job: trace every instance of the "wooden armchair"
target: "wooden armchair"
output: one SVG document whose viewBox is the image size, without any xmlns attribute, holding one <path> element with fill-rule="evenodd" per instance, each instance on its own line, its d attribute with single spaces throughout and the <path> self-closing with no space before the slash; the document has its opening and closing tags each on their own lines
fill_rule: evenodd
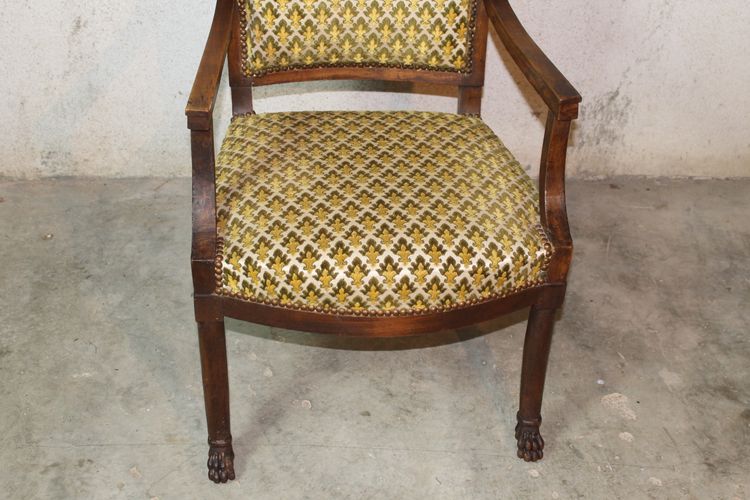
<svg viewBox="0 0 750 500">
<path fill-rule="evenodd" d="M 218 0 L 213 23 L 186 110 L 192 143 L 193 201 L 192 267 L 208 429 L 210 479 L 220 483 L 234 478 L 224 320 L 226 316 L 278 327 L 342 335 L 385 337 L 415 335 L 479 322 L 525 307 L 531 307 L 524 347 L 520 402 L 516 430 L 519 457 L 529 462 L 542 459 L 544 443 L 539 433 L 542 396 L 555 312 L 563 301 L 572 250 L 565 205 L 564 174 L 568 133 L 582 98 L 524 31 L 507 0 L 393 0 L 378 2 L 351 0 Z M 252 86 L 318 79 L 359 79 L 425 82 L 458 86 L 458 114 L 407 112 L 322 112 L 255 114 L 252 105 Z M 479 118 L 488 23 L 492 23 L 511 56 L 549 108 L 537 189 L 504 145 Z M 215 159 L 212 115 L 224 62 L 228 56 L 234 116 L 219 154 Z"/>
</svg>

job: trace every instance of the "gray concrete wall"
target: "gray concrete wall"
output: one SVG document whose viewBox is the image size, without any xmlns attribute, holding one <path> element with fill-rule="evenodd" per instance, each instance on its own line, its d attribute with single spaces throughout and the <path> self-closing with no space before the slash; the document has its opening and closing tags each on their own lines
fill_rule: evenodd
<svg viewBox="0 0 750 500">
<path fill-rule="evenodd" d="M 212 0 L 103 2 L 64 0 L 41 2 L 0 0 L 0 68 L 0 110 L 5 126 L 0 138 L 0 176 L 27 178 L 62 175 L 145 176 L 189 175 L 188 137 L 182 111 L 213 12 Z M 750 176 L 750 142 L 745 121 L 750 112 L 750 69 L 746 54 L 750 13 L 743 0 L 725 0 L 709 4 L 700 0 L 515 0 L 513 4 L 530 32 L 586 98 L 572 139 L 570 174 L 587 177 L 617 174 L 684 176 Z M 503 63 L 509 59 L 491 43 L 488 52 L 487 85 L 484 100 L 484 118 L 534 173 L 542 137 L 543 107 L 514 68 L 509 73 Z M 421 109 L 453 111 L 456 104 L 450 94 L 415 95 L 387 86 L 387 93 L 362 92 L 362 85 L 340 82 L 259 89 L 258 111 L 301 109 Z M 229 114 L 227 92 L 223 92 L 218 124 L 225 124 Z"/>
</svg>

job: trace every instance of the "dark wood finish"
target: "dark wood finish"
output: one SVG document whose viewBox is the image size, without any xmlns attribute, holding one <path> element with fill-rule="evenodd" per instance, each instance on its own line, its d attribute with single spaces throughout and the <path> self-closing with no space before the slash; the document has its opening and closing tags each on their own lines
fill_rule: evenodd
<svg viewBox="0 0 750 500">
<path fill-rule="evenodd" d="M 535 304 L 531 309 L 524 344 L 519 409 L 515 436 L 517 440 L 518 456 L 526 461 L 537 461 L 543 457 L 544 442 L 539 432 L 539 428 L 541 424 L 541 406 L 554 321 L 555 309 L 541 307 Z"/>
<path fill-rule="evenodd" d="M 480 115 L 481 107 L 482 87 L 460 86 L 458 93 L 458 113 L 466 115 Z"/>
<path fill-rule="evenodd" d="M 253 112 L 252 97 L 252 87 L 247 87 L 235 86 L 231 88 L 232 101 L 233 115 L 241 115 L 251 113 Z"/>
<path fill-rule="evenodd" d="M 474 48 L 472 56 L 472 68 L 474 76 L 471 80 L 463 83 L 463 85 L 470 86 L 483 86 L 485 78 L 486 49 L 487 45 L 489 20 L 487 14 L 484 0 L 478 0 L 477 9 L 477 15 L 474 40 Z"/>
<path fill-rule="evenodd" d="M 237 115 L 251 113 L 253 109 L 252 102 L 252 81 L 243 74 L 242 65 L 242 44 L 240 39 L 241 27 L 241 16 L 238 11 L 239 5 L 237 1 L 232 2 L 234 12 L 232 17 L 231 32 L 232 34 L 228 48 L 229 78 L 232 96 L 233 114 Z"/>
<path fill-rule="evenodd" d="M 214 267 L 216 252 L 215 174 L 215 157 L 212 124 L 210 120 L 208 130 L 191 130 L 192 161 L 192 221 L 193 229 L 191 253 L 191 258 L 194 287 L 194 292 L 196 297 L 214 292 Z"/>
<path fill-rule="evenodd" d="M 551 110 L 548 114 L 542 151 L 542 157 L 539 176 L 540 210 L 541 220 L 555 248 L 554 254 L 548 271 L 550 280 L 554 282 L 565 282 L 572 257 L 573 245 L 568 223 L 565 198 L 565 171 L 567 147 L 571 122 L 560 120 Z"/>
<path fill-rule="evenodd" d="M 446 329 L 457 328 L 492 319 L 504 314 L 541 302 L 547 307 L 556 307 L 561 305 L 564 295 L 564 287 L 556 284 L 542 287 L 527 289 L 502 299 L 485 302 L 468 307 L 444 312 L 414 316 L 391 316 L 383 317 L 361 316 L 337 316 L 328 314 L 286 309 L 260 304 L 250 304 L 239 299 L 225 297 L 220 300 L 220 314 L 235 318 L 276 327 L 328 334 L 352 336 L 387 337 L 414 336 Z M 205 312 L 207 317 L 211 316 L 213 304 L 208 302 Z"/>
<path fill-rule="evenodd" d="M 252 79 L 253 85 L 265 85 L 283 83 L 322 80 L 373 80 L 403 82 L 414 82 L 449 85 L 477 85 L 475 73 L 466 74 L 454 72 L 441 72 L 416 69 L 385 67 L 322 67 L 280 71 L 258 76 Z"/>
<path fill-rule="evenodd" d="M 544 443 L 539 432 L 542 396 L 555 312 L 562 305 L 573 248 L 566 215 L 564 180 L 567 144 L 571 120 L 577 117 L 580 96 L 524 30 L 507 0 L 486 0 L 479 5 L 472 73 L 464 74 L 392 68 L 325 68 L 285 71 L 251 79 L 242 73 L 239 14 L 234 0 L 217 0 L 215 16 L 186 110 L 191 136 L 193 168 L 193 233 L 191 257 L 194 286 L 195 315 L 198 325 L 209 436 L 209 478 L 219 483 L 234 478 L 233 459 L 229 421 L 229 397 L 224 326 L 224 317 L 232 317 L 278 327 L 339 335 L 386 337 L 414 335 L 476 323 L 531 305 L 523 357 L 520 406 L 516 431 L 519 457 L 530 462 L 542 458 Z M 216 258 L 215 153 L 212 115 L 225 58 L 229 57 L 229 71 L 234 114 L 252 113 L 252 85 L 323 79 L 365 79 L 439 83 L 459 86 L 458 113 L 480 114 L 483 87 L 487 30 L 490 21 L 513 59 L 549 108 L 539 176 L 541 223 L 549 235 L 555 249 L 550 265 L 547 284 L 456 310 L 410 316 L 342 316 L 286 309 L 223 296 L 217 293 L 214 270 Z"/>
<path fill-rule="evenodd" d="M 215 482 L 226 482 L 235 478 L 233 463 L 234 456 L 230 426 L 228 376 L 224 321 L 215 321 L 213 322 L 199 322 L 198 326 L 205 405 L 207 419 L 209 452 L 208 462 L 209 478 Z"/>
</svg>

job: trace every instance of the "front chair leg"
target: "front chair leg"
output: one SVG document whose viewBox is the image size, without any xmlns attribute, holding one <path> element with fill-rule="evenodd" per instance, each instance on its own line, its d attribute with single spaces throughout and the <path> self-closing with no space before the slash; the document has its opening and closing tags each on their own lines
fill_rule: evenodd
<svg viewBox="0 0 750 500">
<path fill-rule="evenodd" d="M 542 459 L 543 455 L 544 441 L 539 430 L 542 421 L 541 414 L 542 399 L 549 353 L 554 323 L 555 309 L 543 309 L 533 306 L 530 313 L 524 345 L 523 356 L 520 395 L 520 407 L 517 417 L 517 425 L 515 431 L 518 449 L 518 457 L 526 461 L 536 461 Z"/>
<path fill-rule="evenodd" d="M 235 478 L 234 466 L 233 462 L 234 458 L 230 428 L 229 395 L 224 321 L 199 322 L 198 326 L 205 405 L 207 419 L 209 452 L 208 463 L 208 478 L 217 483 L 224 483 Z"/>
</svg>

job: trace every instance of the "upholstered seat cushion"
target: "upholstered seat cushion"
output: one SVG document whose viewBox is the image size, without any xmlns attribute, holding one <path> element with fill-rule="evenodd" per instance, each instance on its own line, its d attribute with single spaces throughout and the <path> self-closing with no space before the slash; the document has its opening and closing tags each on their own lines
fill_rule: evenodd
<svg viewBox="0 0 750 500">
<path fill-rule="evenodd" d="M 412 112 L 295 112 L 237 116 L 231 123 L 217 161 L 217 207 L 219 246 L 216 283 L 219 293 L 251 301 L 298 309 L 344 314 L 417 314 L 459 307 L 499 297 L 544 282 L 552 248 L 539 223 L 537 190 L 518 162 L 480 118 L 442 113 Z"/>
</svg>

